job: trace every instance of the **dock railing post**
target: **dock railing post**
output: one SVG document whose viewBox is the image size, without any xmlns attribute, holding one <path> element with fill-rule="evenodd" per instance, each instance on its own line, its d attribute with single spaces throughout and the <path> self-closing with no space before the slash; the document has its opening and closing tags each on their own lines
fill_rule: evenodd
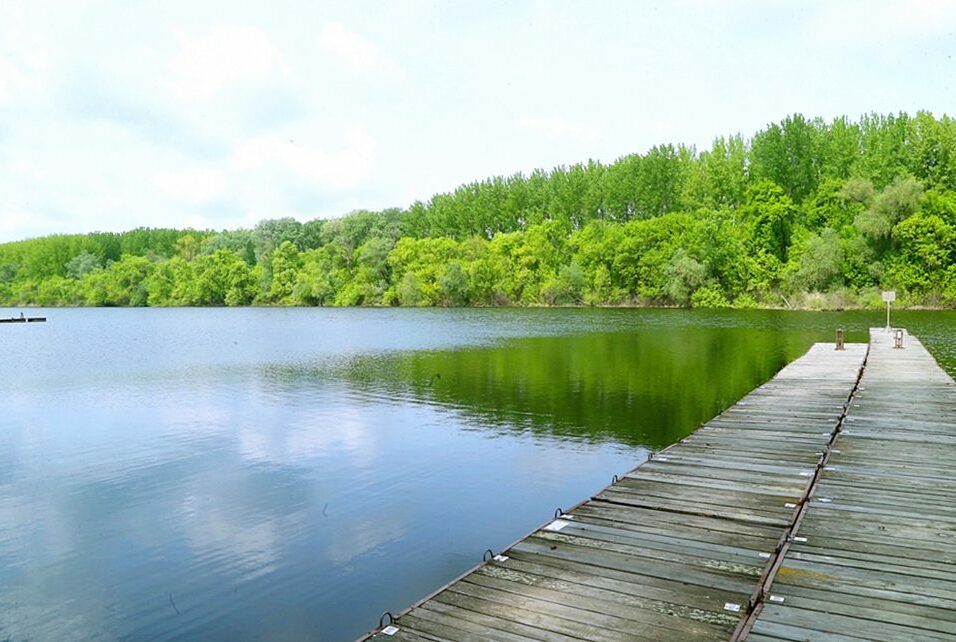
<svg viewBox="0 0 956 642">
<path fill-rule="evenodd" d="M 845 332 L 843 328 L 838 328 L 836 331 L 836 350 L 844 350 L 845 348 L 844 344 L 845 340 Z"/>
</svg>

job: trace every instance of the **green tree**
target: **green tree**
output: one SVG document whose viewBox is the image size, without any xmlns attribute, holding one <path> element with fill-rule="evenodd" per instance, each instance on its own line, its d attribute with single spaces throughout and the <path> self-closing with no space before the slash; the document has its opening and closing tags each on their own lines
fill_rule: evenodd
<svg viewBox="0 0 956 642">
<path fill-rule="evenodd" d="M 894 227 L 893 236 L 897 243 L 898 252 L 892 259 L 888 277 L 891 283 L 910 293 L 921 293 L 938 289 L 942 287 L 946 277 L 946 268 L 953 264 L 956 253 L 956 230 L 939 217 L 934 215 L 929 216 L 918 213 L 903 220 Z"/>
<path fill-rule="evenodd" d="M 546 282 L 542 289 L 543 301 L 549 305 L 577 305 L 582 303 L 586 282 L 584 271 L 580 266 L 573 262 L 570 264 L 562 266 L 554 276 Z"/>
<path fill-rule="evenodd" d="M 443 304 L 451 306 L 464 306 L 469 303 L 470 291 L 468 276 L 460 263 L 453 261 L 446 265 L 444 271 L 439 278 L 439 283 Z"/>
<path fill-rule="evenodd" d="M 705 284 L 707 271 L 705 266 L 695 259 L 691 257 L 682 249 L 678 249 L 668 262 L 664 270 L 666 281 L 664 291 L 670 301 L 683 306 L 690 304 L 692 294 Z"/>
<path fill-rule="evenodd" d="M 255 283 L 250 266 L 239 254 L 231 250 L 221 249 L 209 255 L 200 256 L 193 263 L 193 284 L 191 290 L 190 303 L 197 305 L 249 305 L 255 296 Z"/>
<path fill-rule="evenodd" d="M 271 285 L 269 291 L 269 300 L 278 303 L 289 303 L 293 301 L 292 294 L 301 265 L 301 261 L 297 247 L 292 241 L 285 240 L 273 251 L 271 263 Z"/>
<path fill-rule="evenodd" d="M 102 266 L 97 256 L 89 252 L 84 251 L 74 257 L 65 264 L 65 268 L 66 276 L 75 279 L 80 279 L 93 271 L 101 268 Z"/>
<path fill-rule="evenodd" d="M 810 234 L 801 245 L 796 257 L 790 261 L 793 265 L 789 279 L 789 290 L 794 291 L 825 291 L 833 286 L 842 285 L 842 268 L 845 259 L 841 242 L 838 233 L 829 227 L 818 233 Z"/>
<path fill-rule="evenodd" d="M 748 188 L 745 205 L 740 208 L 742 218 L 749 228 L 751 246 L 753 251 L 774 257 L 781 263 L 786 261 L 792 229 L 796 214 L 796 207 L 780 186 L 770 181 L 764 180 L 755 183 Z"/>
</svg>

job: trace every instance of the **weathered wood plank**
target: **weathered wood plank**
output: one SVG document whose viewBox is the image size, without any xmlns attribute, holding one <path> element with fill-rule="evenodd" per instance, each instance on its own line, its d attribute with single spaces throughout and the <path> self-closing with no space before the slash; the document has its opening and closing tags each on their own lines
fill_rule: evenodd
<svg viewBox="0 0 956 642">
<path fill-rule="evenodd" d="M 874 620 L 863 617 L 853 617 L 840 613 L 826 612 L 801 608 L 794 605 L 780 605 L 771 603 L 764 607 L 759 621 L 799 627 L 821 633 L 842 635 L 880 642 L 895 642 L 901 640 L 951 640 L 956 631 L 941 632 L 919 627 L 908 626 L 889 621 L 879 613 L 869 613 L 881 619 Z"/>
</svg>

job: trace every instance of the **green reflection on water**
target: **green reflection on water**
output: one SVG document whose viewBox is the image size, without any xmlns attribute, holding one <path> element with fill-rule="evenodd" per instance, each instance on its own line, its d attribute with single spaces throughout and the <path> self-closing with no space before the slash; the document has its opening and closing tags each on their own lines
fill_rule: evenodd
<svg viewBox="0 0 956 642">
<path fill-rule="evenodd" d="M 355 358 L 344 370 L 344 377 L 361 388 L 446 406 L 475 419 L 484 428 L 491 426 L 590 441 L 610 441 L 659 449 L 679 440 L 764 381 L 819 340 L 819 332 L 795 329 L 747 328 L 658 327 L 568 336 L 512 339 L 498 345 L 445 351 L 427 351 Z"/>
</svg>

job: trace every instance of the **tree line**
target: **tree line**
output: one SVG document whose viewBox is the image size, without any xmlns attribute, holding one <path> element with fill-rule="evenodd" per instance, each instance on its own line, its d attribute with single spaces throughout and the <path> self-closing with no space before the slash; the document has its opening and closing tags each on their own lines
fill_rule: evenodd
<svg viewBox="0 0 956 642">
<path fill-rule="evenodd" d="M 405 208 L 354 212 L 344 217 L 300 222 L 290 218 L 264 220 L 250 230 L 215 231 L 140 229 L 129 232 L 50 236 L 0 245 L 0 303 L 7 305 L 402 305 L 406 306 L 523 305 L 669 305 L 711 307 L 837 307 L 879 304 L 879 289 L 896 289 L 904 305 L 956 306 L 956 120 L 921 112 L 821 120 L 792 115 L 746 139 L 739 135 L 717 138 L 708 150 L 663 144 L 605 165 L 597 161 L 470 183 Z"/>
</svg>

